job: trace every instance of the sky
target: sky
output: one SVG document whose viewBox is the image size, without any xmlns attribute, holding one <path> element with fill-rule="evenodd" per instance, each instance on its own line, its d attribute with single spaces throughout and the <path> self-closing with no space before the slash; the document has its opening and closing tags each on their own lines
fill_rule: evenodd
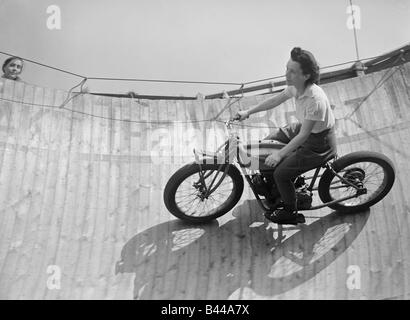
<svg viewBox="0 0 410 320">
<path fill-rule="evenodd" d="M 228 82 L 240 83 L 283 75 L 292 47 L 299 46 L 312 52 L 322 67 L 355 60 L 356 56 L 353 31 L 347 28 L 349 0 L 285 0 L 92 0 L 0 0 L 0 51 L 6 52 L 89 77 L 129 78 Z M 360 10 L 360 28 L 357 33 L 360 58 L 367 58 L 388 52 L 408 43 L 410 39 L 410 0 L 351 0 Z M 126 93 L 132 91 L 141 94 L 194 96 L 198 93 L 208 94 L 239 88 L 235 85 L 213 85 L 104 81 L 89 80 L 86 85 L 91 92 Z M 66 90 L 80 82 L 80 78 L 26 63 L 21 77 L 27 82 L 46 87 Z M 53 13 L 46 9 L 53 5 L 57 6 L 61 14 L 61 29 L 50 29 L 48 23 Z M 0 59 L 4 60 L 8 57 L 0 53 Z"/>
</svg>

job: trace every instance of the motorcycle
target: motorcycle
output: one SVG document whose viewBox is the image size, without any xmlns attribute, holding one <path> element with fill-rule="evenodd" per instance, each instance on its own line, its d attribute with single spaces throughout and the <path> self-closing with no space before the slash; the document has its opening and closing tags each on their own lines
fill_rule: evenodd
<svg viewBox="0 0 410 320">
<path fill-rule="evenodd" d="M 248 143 L 243 143 L 233 128 L 234 118 L 225 122 L 226 141 L 214 152 L 193 150 L 195 161 L 184 165 L 171 176 L 164 189 L 163 198 L 166 207 L 173 216 L 186 221 L 201 223 L 216 219 L 233 209 L 240 199 L 244 189 L 244 176 L 248 183 L 258 203 L 267 217 L 275 210 L 284 207 L 272 176 L 276 168 L 265 165 L 265 158 L 273 153 L 278 152 L 286 144 L 273 140 L 264 140 Z M 360 151 L 347 154 L 341 157 L 334 155 L 325 160 L 323 164 L 314 169 L 314 175 L 307 178 L 305 174 L 300 175 L 293 181 L 296 191 L 298 211 L 316 210 L 327 206 L 342 213 L 352 213 L 370 208 L 385 197 L 393 186 L 395 178 L 395 170 L 392 161 L 383 154 L 371 151 Z M 295 222 L 290 224 L 305 223 L 304 216 L 300 213 Z M 317 193 L 322 203 L 317 205 L 313 205 L 313 196 Z"/>
</svg>

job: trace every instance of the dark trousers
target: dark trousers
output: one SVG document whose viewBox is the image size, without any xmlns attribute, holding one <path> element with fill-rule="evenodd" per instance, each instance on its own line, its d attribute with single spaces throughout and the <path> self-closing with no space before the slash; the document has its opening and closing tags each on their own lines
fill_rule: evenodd
<svg viewBox="0 0 410 320">
<path fill-rule="evenodd" d="M 295 188 L 293 182 L 297 176 L 324 164 L 330 157 L 337 153 L 335 132 L 333 128 L 317 133 L 311 133 L 305 142 L 299 147 L 287 155 L 276 167 L 273 174 L 276 185 L 283 201 L 287 208 L 296 208 L 296 197 Z M 292 123 L 282 128 L 278 128 L 263 140 L 276 140 L 288 144 L 300 131 L 301 123 Z"/>
</svg>

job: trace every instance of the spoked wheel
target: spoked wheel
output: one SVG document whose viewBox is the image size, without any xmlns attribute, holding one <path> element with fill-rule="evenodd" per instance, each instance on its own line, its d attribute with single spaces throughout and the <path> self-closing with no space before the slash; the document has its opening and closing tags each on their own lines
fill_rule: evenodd
<svg viewBox="0 0 410 320">
<path fill-rule="evenodd" d="M 353 195 L 357 195 L 356 197 L 330 205 L 329 207 L 336 210 L 344 212 L 355 212 L 366 209 L 378 202 L 385 197 L 392 187 L 395 179 L 395 172 L 392 162 L 384 155 L 374 152 L 355 152 L 340 158 L 332 164 L 333 169 L 344 179 L 341 179 L 330 170 L 325 171 L 319 183 L 319 196 L 324 203 L 344 198 Z M 364 190 L 366 191 L 362 193 L 358 192 L 357 188 Z"/>
<path fill-rule="evenodd" d="M 181 219 L 193 222 L 206 222 L 218 218 L 232 209 L 238 202 L 242 194 L 244 186 L 243 178 L 238 170 L 235 166 L 229 165 L 224 165 L 219 169 L 219 165 L 209 164 L 205 164 L 201 165 L 201 172 L 199 165 L 195 163 L 191 163 L 178 170 L 169 180 L 164 191 L 164 202 L 168 210 L 175 216 Z M 209 194 L 209 187 L 214 180 L 212 190 L 224 174 L 225 166 L 229 166 L 228 170 L 226 175 L 216 190 Z M 203 177 L 204 184 L 201 180 L 201 173 Z"/>
</svg>

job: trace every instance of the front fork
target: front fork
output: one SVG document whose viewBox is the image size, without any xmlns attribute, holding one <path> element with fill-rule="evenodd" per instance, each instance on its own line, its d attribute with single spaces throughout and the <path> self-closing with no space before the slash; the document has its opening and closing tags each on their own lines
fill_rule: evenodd
<svg viewBox="0 0 410 320">
<path fill-rule="evenodd" d="M 229 162 L 225 162 L 219 165 L 217 173 L 208 187 L 206 185 L 205 181 L 213 172 L 205 173 L 204 172 L 201 161 L 198 155 L 194 149 L 195 160 L 199 166 L 199 180 L 193 184 L 196 189 L 202 186 L 204 190 L 201 190 L 201 194 L 200 196 L 201 200 L 205 199 L 217 189 L 224 179 L 229 169 Z M 237 143 L 233 148 L 229 148 L 229 141 L 228 143 L 228 147 L 226 147 L 225 159 L 233 159 L 234 156 L 238 160 L 243 175 L 246 179 L 253 192 L 256 199 L 257 199 L 258 203 L 265 212 L 271 210 L 270 208 L 265 206 L 255 189 L 249 174 L 245 168 L 247 164 L 242 163 L 241 158 L 246 152 L 242 146 Z M 212 189 L 212 187 L 216 179 L 220 173 L 223 166 L 226 166 L 220 179 Z M 213 159 L 216 161 L 221 160 L 216 157 Z M 205 152 L 202 156 L 206 156 Z"/>
<path fill-rule="evenodd" d="M 229 164 L 223 163 L 218 166 L 218 170 L 208 187 L 205 180 L 212 174 L 212 171 L 205 173 L 201 162 L 198 156 L 194 150 L 196 161 L 199 166 L 199 180 L 192 185 L 197 189 L 203 186 L 203 190 L 200 190 L 201 192 L 200 196 L 201 200 L 207 199 L 220 185 L 223 181 L 226 176 L 229 169 Z M 215 182 L 222 171 L 222 175 L 216 183 Z M 217 161 L 219 159 L 215 158 L 213 159 Z M 225 166 L 224 170 L 221 169 Z"/>
</svg>

